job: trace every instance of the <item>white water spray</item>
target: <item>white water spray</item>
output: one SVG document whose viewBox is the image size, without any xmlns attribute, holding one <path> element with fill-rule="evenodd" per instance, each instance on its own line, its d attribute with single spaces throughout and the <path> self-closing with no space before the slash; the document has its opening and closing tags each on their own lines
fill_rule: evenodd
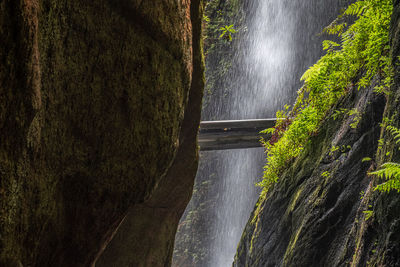
<svg viewBox="0 0 400 267">
<path fill-rule="evenodd" d="M 234 56 L 234 71 L 227 76 L 225 84 L 230 84 L 228 96 L 222 99 L 212 99 L 211 108 L 216 120 L 269 118 L 274 117 L 276 111 L 282 109 L 284 105 L 293 103 L 297 91 L 301 85 L 299 79 L 302 73 L 322 55 L 321 42 L 323 38 L 317 34 L 337 16 L 342 0 L 254 0 L 245 3 L 247 11 L 247 29 L 243 29 L 242 37 Z M 264 162 L 263 148 L 258 149 L 251 149 L 208 152 L 202 153 L 214 153 L 219 160 L 218 170 L 208 170 L 209 174 L 218 172 L 216 179 L 220 179 L 217 200 L 214 206 L 210 208 L 214 217 L 209 219 L 208 228 L 212 236 L 211 241 L 207 246 L 208 255 L 207 266 L 194 264 L 191 266 L 212 267 L 226 267 L 231 266 L 242 232 L 257 199 L 260 190 L 253 185 L 262 178 L 262 168 Z"/>
</svg>

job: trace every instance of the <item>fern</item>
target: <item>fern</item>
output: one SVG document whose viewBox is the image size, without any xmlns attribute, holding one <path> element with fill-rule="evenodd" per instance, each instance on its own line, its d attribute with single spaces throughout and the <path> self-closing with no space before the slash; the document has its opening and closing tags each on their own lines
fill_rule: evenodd
<svg viewBox="0 0 400 267">
<path fill-rule="evenodd" d="M 397 145 L 398 144 L 400 143 L 400 129 L 397 128 L 393 126 L 389 125 L 386 128 L 393 136 L 394 139 Z"/>
<path fill-rule="evenodd" d="M 355 16 L 360 17 L 366 9 L 368 5 L 369 2 L 367 1 L 359 1 L 352 4 L 345 10 L 344 14 L 347 15 L 351 15 Z"/>
<path fill-rule="evenodd" d="M 232 35 L 233 34 L 238 32 L 234 29 L 234 25 L 232 23 L 230 26 L 226 25 L 222 27 L 221 26 L 219 30 L 223 33 L 220 34 L 219 38 L 225 37 L 227 40 L 231 41 L 233 40 Z"/>
<path fill-rule="evenodd" d="M 386 86 L 390 84 L 391 80 L 389 76 L 392 71 L 390 67 L 390 57 L 388 57 L 389 43 L 388 31 L 393 7 L 391 0 L 366 0 L 353 3 L 333 22 L 323 32 L 340 36 L 341 41 L 337 43 L 329 40 L 323 42 L 323 47 L 326 53 L 320 60 L 306 71 L 301 78 L 305 85 L 299 90 L 296 102 L 291 112 L 284 112 L 290 122 L 289 126 L 275 135 L 279 138 L 273 142 L 263 142 L 267 156 L 267 163 L 264 168 L 263 180 L 259 185 L 264 187 L 263 196 L 272 185 L 278 181 L 280 175 L 290 161 L 300 155 L 312 135 L 316 133 L 321 123 L 335 103 L 354 86 L 362 88 L 370 84 L 372 78 L 379 73 L 383 74 Z M 347 16 L 356 16 L 355 22 L 351 25 L 347 25 L 342 19 Z M 353 114 L 355 118 L 352 125 L 356 128 L 361 115 Z M 359 78 L 360 73 L 364 73 L 357 84 L 353 84 L 354 80 Z M 378 90 L 385 91 L 384 87 Z M 275 129 L 280 128 L 278 123 Z"/>
<path fill-rule="evenodd" d="M 374 214 L 373 210 L 366 210 L 362 212 L 365 214 L 365 218 L 364 220 L 366 221 L 370 219 Z"/>
<path fill-rule="evenodd" d="M 341 22 L 341 16 L 338 17 L 338 18 L 334 20 L 331 24 L 324 28 L 323 32 L 332 35 L 336 35 L 341 36 L 341 35 L 347 26 L 347 23 L 343 22 Z"/>
<path fill-rule="evenodd" d="M 400 164 L 392 162 L 386 162 L 376 171 L 369 173 L 369 175 L 375 175 L 379 178 L 384 179 L 387 181 L 376 186 L 374 190 L 376 190 L 384 192 L 388 192 L 392 190 L 397 190 L 395 191 L 400 192 Z M 391 125 L 387 125 L 386 130 L 392 135 L 394 140 L 396 144 L 400 144 L 400 129 L 395 127 Z M 385 154 L 389 156 L 389 152 Z"/>
<path fill-rule="evenodd" d="M 391 162 L 388 162 L 383 164 L 379 170 L 369 173 L 371 175 L 375 175 L 380 178 L 382 179 L 386 179 L 387 181 L 376 186 L 374 190 L 382 191 L 384 192 L 388 192 L 392 190 L 397 190 L 395 191 L 400 192 L 400 164 Z"/>
<path fill-rule="evenodd" d="M 340 47 L 340 44 L 337 43 L 333 41 L 329 40 L 324 40 L 322 46 L 323 44 L 323 50 L 333 51 L 335 47 Z"/>
</svg>

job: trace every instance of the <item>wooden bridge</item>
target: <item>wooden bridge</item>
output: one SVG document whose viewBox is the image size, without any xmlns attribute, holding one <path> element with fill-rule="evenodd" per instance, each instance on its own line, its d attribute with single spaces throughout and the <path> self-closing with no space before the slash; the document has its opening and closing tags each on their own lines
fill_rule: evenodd
<svg viewBox="0 0 400 267">
<path fill-rule="evenodd" d="M 261 137 L 268 138 L 268 134 L 260 134 L 259 132 L 265 129 L 273 127 L 276 123 L 276 119 L 254 119 L 250 120 L 235 120 L 213 121 L 202 121 L 200 124 L 198 143 L 201 151 L 236 149 L 250 148 L 261 147 L 260 139 Z"/>
</svg>

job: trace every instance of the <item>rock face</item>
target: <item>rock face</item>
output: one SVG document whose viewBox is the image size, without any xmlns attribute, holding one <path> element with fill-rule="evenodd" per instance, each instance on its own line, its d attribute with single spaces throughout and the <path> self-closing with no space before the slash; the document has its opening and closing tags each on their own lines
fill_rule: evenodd
<svg viewBox="0 0 400 267">
<path fill-rule="evenodd" d="M 342 256 L 346 254 L 346 238 L 356 215 L 360 204 L 360 192 L 368 187 L 370 179 L 366 175 L 370 163 L 362 162 L 362 158 L 368 156 L 372 157 L 376 149 L 380 131 L 379 124 L 382 118 L 384 103 L 382 98 L 374 96 L 371 89 L 359 93 L 355 90 L 341 104 L 341 108 L 353 108 L 354 102 L 364 115 L 356 130 L 351 128 L 352 119 L 338 120 L 329 119 L 324 124 L 318 135 L 312 138 L 312 143 L 304 154 L 292 164 L 282 176 L 281 181 L 274 189 L 269 192 L 266 200 L 262 202 L 259 214 L 253 214 L 252 221 L 248 223 L 245 233 L 239 246 L 234 266 L 334 266 L 344 264 Z M 332 152 L 331 146 L 339 147 L 338 151 Z M 328 176 L 323 176 L 323 172 L 329 172 Z"/>
<path fill-rule="evenodd" d="M 180 216 L 189 199 L 197 165 L 196 136 L 199 122 L 203 83 L 203 66 L 200 46 L 202 7 L 201 0 L 164 1 L 116 0 L 87 1 L 7 0 L 0 2 L 0 36 L 2 43 L 0 56 L 0 266 L 92 266 L 124 218 L 127 223 L 138 211 L 149 214 L 149 218 L 156 217 L 168 233 L 155 233 L 151 225 L 146 229 L 154 234 L 140 236 L 141 244 L 135 252 L 141 256 L 151 245 L 154 252 L 137 258 L 140 262 L 133 266 L 149 266 L 145 258 L 150 257 L 154 265 L 167 265 L 172 253 L 173 235 Z M 143 229 L 132 228 L 141 235 Z M 154 237 L 160 242 L 151 243 Z"/>
<path fill-rule="evenodd" d="M 201 49 L 201 38 L 202 4 L 200 0 L 192 0 L 191 9 L 191 17 L 193 28 L 193 74 L 189 102 L 186 109 L 179 141 L 180 145 L 172 165 L 150 198 L 142 204 L 133 206 L 130 210 L 120 228 L 96 266 L 104 267 L 115 266 L 167 266 L 171 264 L 175 235 L 179 221 L 191 197 L 198 162 L 197 145 L 196 138 L 200 120 L 202 93 L 204 82 L 203 74 L 204 70 Z"/>
<path fill-rule="evenodd" d="M 366 173 L 385 161 L 399 162 L 400 154 L 392 142 L 385 142 L 391 138 L 379 127 L 383 117 L 394 117 L 397 126 L 399 122 L 398 115 L 399 110 L 400 84 L 398 58 L 400 54 L 398 36 L 400 29 L 399 24 L 400 6 L 399 1 L 394 1 L 395 9 L 392 20 L 392 56 L 396 75 L 391 94 L 387 98 L 373 94 L 373 89 L 379 82 L 379 76 L 374 80 L 369 88 L 358 91 L 354 88 L 335 108 L 358 109 L 362 117 L 355 128 L 351 126 L 354 121 L 354 117 L 343 116 L 335 120 L 329 114 L 318 133 L 314 136 L 302 155 L 290 164 L 280 178 L 280 182 L 269 191 L 265 200 L 260 202 L 250 218 L 238 247 L 233 266 L 390 266 L 400 266 L 400 231 L 399 227 L 400 195 L 394 192 L 389 194 L 372 191 L 377 182 Z M 373 210 L 373 216 L 367 220 L 365 210 Z M 378 141 L 382 137 L 384 141 L 382 148 L 378 149 Z M 365 157 L 371 157 L 372 161 L 361 161 Z"/>
</svg>

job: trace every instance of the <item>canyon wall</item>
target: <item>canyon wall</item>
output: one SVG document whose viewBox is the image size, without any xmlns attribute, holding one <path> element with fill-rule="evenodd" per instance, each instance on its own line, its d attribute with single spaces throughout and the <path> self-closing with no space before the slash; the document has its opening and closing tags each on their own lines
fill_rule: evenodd
<svg viewBox="0 0 400 267">
<path fill-rule="evenodd" d="M 137 208 L 151 213 L 163 210 L 155 216 L 161 220 L 170 220 L 168 231 L 174 232 L 181 213 L 189 199 L 197 166 L 196 137 L 198 128 L 203 85 L 203 67 L 201 51 L 201 1 L 109 1 L 23 0 L 19 1 L 5 0 L 0 3 L 0 38 L 2 42 L 0 55 L 0 266 L 93 266 L 119 226 L 130 219 Z M 172 252 L 173 234 L 169 234 L 158 244 L 159 250 L 156 262 L 164 266 Z M 150 236 L 140 238 L 140 249 L 145 251 L 156 244 L 146 241 Z"/>
</svg>

